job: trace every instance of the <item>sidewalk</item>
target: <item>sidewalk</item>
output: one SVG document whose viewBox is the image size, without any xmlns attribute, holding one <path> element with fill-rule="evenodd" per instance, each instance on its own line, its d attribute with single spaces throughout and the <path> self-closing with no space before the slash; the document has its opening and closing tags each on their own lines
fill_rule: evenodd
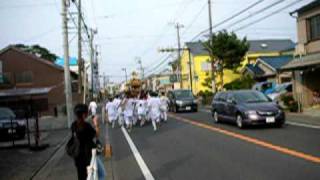
<svg viewBox="0 0 320 180">
<path fill-rule="evenodd" d="M 77 179 L 77 174 L 73 159 L 66 154 L 65 149 L 65 145 L 67 142 L 66 140 L 61 146 L 57 152 L 52 156 L 43 168 L 34 179 L 37 180 L 47 179 L 50 180 L 57 180 L 55 179 L 64 180 Z M 103 156 L 106 171 L 107 175 L 106 179 L 108 180 L 112 180 L 113 179 L 111 158 L 107 159 Z M 107 135 L 106 130 L 107 130 L 107 126 L 105 124 L 101 123 L 101 136 L 100 138 L 103 144 L 108 143 L 105 140 L 104 135 L 108 136 Z M 102 117 L 101 115 L 100 118 Z"/>
</svg>

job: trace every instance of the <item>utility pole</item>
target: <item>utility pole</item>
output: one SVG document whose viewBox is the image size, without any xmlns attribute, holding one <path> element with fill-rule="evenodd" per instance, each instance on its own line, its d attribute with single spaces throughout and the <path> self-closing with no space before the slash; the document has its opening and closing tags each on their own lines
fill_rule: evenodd
<svg viewBox="0 0 320 180">
<path fill-rule="evenodd" d="M 68 37 L 68 28 L 67 11 L 66 0 L 61 0 L 62 4 L 62 11 L 61 15 L 62 15 L 63 40 L 64 58 L 64 79 L 65 89 L 66 105 L 67 115 L 68 125 L 69 129 L 73 120 L 72 101 L 71 84 L 69 66 L 69 56 Z"/>
<path fill-rule="evenodd" d="M 93 89 L 94 85 L 93 82 L 94 70 L 93 72 L 94 68 L 94 50 L 93 43 L 94 35 L 95 33 L 93 29 L 90 29 L 90 37 L 89 41 L 90 45 L 90 59 L 91 75 L 91 94 L 90 96 L 92 100 L 93 98 Z"/>
<path fill-rule="evenodd" d="M 211 4 L 211 0 L 208 0 L 208 8 L 209 22 L 209 27 L 210 37 L 211 37 L 213 33 L 212 20 Z"/>
<path fill-rule="evenodd" d="M 208 0 L 208 7 L 209 23 L 209 28 L 210 36 L 209 41 L 212 38 L 213 32 L 212 18 L 211 5 L 211 0 Z M 216 91 L 215 75 L 214 59 L 211 59 L 211 75 L 212 83 L 211 81 L 212 88 L 212 92 L 215 93 Z M 213 58 L 212 56 L 211 58 Z"/>
<path fill-rule="evenodd" d="M 78 2 L 78 72 L 79 76 L 78 83 L 79 87 L 78 88 L 78 93 L 80 94 L 82 93 L 83 75 L 83 65 L 84 63 L 82 61 L 82 37 L 81 33 L 82 27 L 82 22 L 81 24 L 82 18 L 81 20 L 82 16 L 81 5 L 81 0 L 78 0 L 79 4 Z"/>
<path fill-rule="evenodd" d="M 181 62 L 180 64 L 181 59 L 181 55 L 180 48 L 181 50 L 180 34 L 180 29 L 184 27 L 182 24 L 177 23 L 176 22 L 175 27 L 177 31 L 177 35 L 178 51 L 178 64 L 179 62 L 177 76 L 180 82 L 180 88 L 182 88 L 182 81 L 181 66 Z"/>
</svg>

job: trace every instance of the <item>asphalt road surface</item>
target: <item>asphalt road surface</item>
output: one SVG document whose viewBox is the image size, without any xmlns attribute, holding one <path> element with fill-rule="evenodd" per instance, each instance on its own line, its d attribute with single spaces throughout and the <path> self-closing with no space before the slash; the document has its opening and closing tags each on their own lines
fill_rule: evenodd
<svg viewBox="0 0 320 180">
<path fill-rule="evenodd" d="M 214 124 L 209 113 L 203 112 L 185 113 L 171 114 L 167 123 L 162 125 L 158 132 L 153 132 L 151 125 L 142 128 L 136 127 L 129 135 L 125 130 L 120 128 L 110 129 L 110 138 L 113 149 L 112 165 L 113 167 L 113 175 L 115 180 L 140 180 L 144 179 L 183 180 L 205 180 L 212 179 L 217 180 L 221 179 L 226 180 L 272 180 L 276 179 L 283 180 L 320 180 L 320 129 L 303 127 L 288 125 L 282 128 L 258 127 L 249 128 L 242 130 L 231 124 Z"/>
</svg>

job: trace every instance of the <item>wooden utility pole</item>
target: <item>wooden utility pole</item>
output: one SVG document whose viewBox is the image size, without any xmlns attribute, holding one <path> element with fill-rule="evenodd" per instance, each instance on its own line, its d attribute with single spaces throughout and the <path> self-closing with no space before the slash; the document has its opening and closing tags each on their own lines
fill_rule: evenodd
<svg viewBox="0 0 320 180">
<path fill-rule="evenodd" d="M 175 27 L 177 31 L 177 38 L 178 48 L 179 50 L 177 51 L 178 55 L 178 62 L 179 64 L 177 70 L 178 68 L 177 77 L 177 78 L 180 82 L 180 88 L 182 88 L 182 81 L 181 62 L 180 63 L 181 59 L 181 54 L 180 50 L 181 48 L 180 33 L 180 29 L 184 27 L 182 24 L 177 23 L 176 22 Z"/>
<path fill-rule="evenodd" d="M 213 57 L 209 57 L 211 58 L 211 73 L 212 83 L 211 81 L 212 88 L 212 92 L 215 93 L 216 91 L 215 75 L 215 66 Z M 211 0 L 208 0 L 208 7 L 209 23 L 209 28 L 210 36 L 209 41 L 211 40 L 213 33 L 212 17 L 211 6 Z"/>
<path fill-rule="evenodd" d="M 69 67 L 69 54 L 68 35 L 68 30 L 67 11 L 67 1 L 65 0 L 61 0 L 62 4 L 62 14 L 61 12 L 62 18 L 62 25 L 63 39 L 64 59 L 64 79 L 65 89 L 66 105 L 67 115 L 68 125 L 69 129 L 73 120 L 72 101 L 71 83 Z"/>
<path fill-rule="evenodd" d="M 78 92 L 80 95 L 83 91 L 82 92 L 83 80 L 83 68 L 84 62 L 82 60 L 82 37 L 81 33 L 82 27 L 82 17 L 81 4 L 81 0 L 78 0 L 78 76 L 79 74 L 78 83 Z"/>
</svg>

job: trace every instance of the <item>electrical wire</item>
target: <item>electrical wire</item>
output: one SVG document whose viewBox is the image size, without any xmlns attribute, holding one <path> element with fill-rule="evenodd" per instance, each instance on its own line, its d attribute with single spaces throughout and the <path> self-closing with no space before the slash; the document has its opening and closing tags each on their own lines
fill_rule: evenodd
<svg viewBox="0 0 320 180">
<path fill-rule="evenodd" d="M 217 28 L 216 27 L 221 25 L 229 21 L 246 12 L 254 7 L 258 5 L 263 1 L 259 0 L 253 3 L 241 10 L 227 18 L 218 23 L 213 25 L 213 28 Z M 190 40 L 192 42 L 193 41 L 202 35 L 210 30 L 210 28 L 206 29 L 202 31 L 196 35 Z M 251 16 L 249 17 L 251 17 L 255 15 L 255 14 Z M 282 1 L 284 0 L 279 0 Z"/>
<path fill-rule="evenodd" d="M 238 31 L 246 28 L 257 23 L 261 22 L 263 20 L 273 16 L 290 7 L 302 1 L 303 0 L 297 0 L 287 5 L 272 12 L 260 18 L 255 20 L 240 27 L 234 30 L 234 31 Z"/>
</svg>

